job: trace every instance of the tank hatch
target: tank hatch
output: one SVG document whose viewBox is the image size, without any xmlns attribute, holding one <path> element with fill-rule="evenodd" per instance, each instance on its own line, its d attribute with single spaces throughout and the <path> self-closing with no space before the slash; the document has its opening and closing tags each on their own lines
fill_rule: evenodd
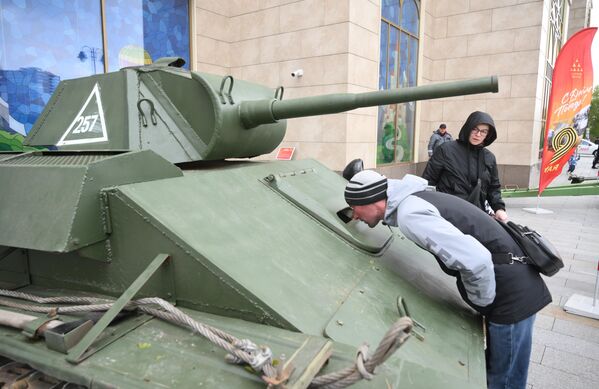
<svg viewBox="0 0 599 389">
<path fill-rule="evenodd" d="M 363 223 L 352 221 L 349 211 L 337 184 L 319 174 L 315 168 L 269 175 L 263 179 L 272 189 L 330 229 L 336 234 L 351 244 L 372 254 L 380 254 L 385 247 L 392 240 L 393 234 L 387 227 L 378 224 L 373 230 Z"/>
</svg>

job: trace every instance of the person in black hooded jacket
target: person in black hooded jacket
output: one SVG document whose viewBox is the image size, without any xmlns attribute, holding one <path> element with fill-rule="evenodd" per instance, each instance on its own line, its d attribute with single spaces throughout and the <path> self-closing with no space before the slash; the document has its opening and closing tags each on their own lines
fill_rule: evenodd
<svg viewBox="0 0 599 389">
<path fill-rule="evenodd" d="M 477 111 L 471 113 L 462 127 L 457 140 L 445 143 L 438 147 L 427 164 L 422 177 L 425 179 L 439 191 L 455 195 L 472 203 L 484 211 L 486 207 L 484 201 L 488 202 L 498 220 L 507 221 L 508 217 L 501 196 L 496 159 L 493 153 L 486 148 L 497 138 L 497 134 L 493 119 L 488 113 Z"/>
</svg>

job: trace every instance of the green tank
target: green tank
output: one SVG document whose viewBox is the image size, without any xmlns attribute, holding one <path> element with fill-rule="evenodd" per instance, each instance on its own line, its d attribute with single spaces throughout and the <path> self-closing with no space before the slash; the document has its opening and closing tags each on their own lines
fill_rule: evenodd
<svg viewBox="0 0 599 389">
<path fill-rule="evenodd" d="M 53 150 L 0 154 L 0 329 L 1 383 L 46 387 L 132 388 L 136 387 L 303 388 L 332 379 L 339 388 L 355 382 L 356 387 L 389 388 L 486 388 L 483 326 L 480 318 L 459 303 L 453 280 L 442 273 L 433 257 L 406 239 L 397 229 L 380 225 L 373 229 L 360 222 L 348 220 L 342 192 L 347 180 L 314 160 L 272 161 L 238 160 L 272 152 L 284 138 L 287 118 L 341 112 L 360 107 L 497 91 L 496 77 L 358 94 L 340 94 L 285 100 L 282 87 L 275 90 L 240 80 L 180 69 L 181 59 L 165 58 L 153 65 L 61 82 L 25 141 L 28 146 L 45 146 Z M 325 375 L 356 365 L 345 379 Z"/>
</svg>

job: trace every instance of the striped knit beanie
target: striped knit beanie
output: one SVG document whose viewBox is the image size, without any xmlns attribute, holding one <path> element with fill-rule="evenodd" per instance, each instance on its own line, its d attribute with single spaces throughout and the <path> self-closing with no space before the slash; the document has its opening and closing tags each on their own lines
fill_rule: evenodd
<svg viewBox="0 0 599 389">
<path fill-rule="evenodd" d="M 346 186 L 344 194 L 347 204 L 351 206 L 358 205 L 368 205 L 387 198 L 386 189 L 387 191 L 387 178 L 379 173 L 369 170 L 363 170 L 353 176 Z"/>
</svg>

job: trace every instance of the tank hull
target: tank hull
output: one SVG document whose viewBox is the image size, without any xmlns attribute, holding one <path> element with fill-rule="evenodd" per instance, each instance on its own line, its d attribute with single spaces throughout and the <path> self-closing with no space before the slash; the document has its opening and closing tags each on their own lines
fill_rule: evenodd
<svg viewBox="0 0 599 389">
<path fill-rule="evenodd" d="M 336 356 L 342 360 L 350 358 L 363 341 L 376 346 L 394 320 L 407 314 L 418 323 L 411 338 L 386 365 L 384 379 L 399 383 L 410 377 L 416 387 L 448 387 L 448 376 L 456 387 L 485 387 L 485 377 L 482 327 L 480 319 L 456 303 L 458 299 L 452 281 L 441 272 L 434 258 L 404 238 L 398 230 L 380 226 L 372 230 L 357 221 L 345 223 L 336 213 L 346 207 L 342 196 L 345 180 L 314 160 L 283 162 L 233 162 L 148 177 L 126 183 L 104 181 L 99 202 L 79 202 L 73 221 L 96 212 L 103 217 L 102 238 L 87 242 L 86 247 L 69 247 L 60 252 L 21 248 L 12 252 L 0 264 L 0 281 L 11 288 L 24 287 L 45 295 L 52 293 L 120 297 L 160 252 L 171 258 L 147 280 L 135 298 L 149 296 L 167 299 L 193 315 L 224 324 L 230 321 L 260 341 L 265 334 L 276 343 L 290 336 L 300 343 L 309 337 L 332 341 L 341 350 Z M 136 375 L 141 385 L 147 379 L 164 384 L 153 373 L 148 361 L 171 352 L 170 358 L 194 359 L 174 352 L 173 342 L 194 350 L 189 344 L 202 344 L 202 339 L 189 335 L 179 338 L 186 331 L 152 318 L 75 367 L 40 342 L 15 347 L 26 340 L 12 329 L 2 329 L 8 334 L 0 344 L 0 353 L 68 381 L 86 385 L 110 374 L 93 375 L 88 371 L 104 371 L 97 363 L 118 366 L 123 370 L 108 385 Z M 115 357 L 121 349 L 150 357 L 128 364 Z M 112 158 L 132 160 L 140 158 L 156 162 L 157 155 L 146 152 L 134 152 Z M 134 177 L 142 168 L 131 162 L 120 171 L 122 177 Z M 105 177 L 112 168 L 112 164 L 95 168 L 97 177 Z M 0 167 L 3 173 L 20 167 L 15 160 Z M 80 172 L 67 164 L 63 174 L 79 176 Z M 23 218 L 34 218 L 35 208 L 21 212 Z M 199 361 L 196 370 L 201 371 L 213 362 Z M 163 340 L 148 334 L 174 333 Z M 152 352 L 135 346 L 152 343 Z M 165 375 L 176 384 L 178 372 Z M 254 379 L 244 378 L 239 381 L 251 386 Z M 48 152 L 42 156 L 49 159 L 61 157 Z M 198 346 L 201 354 L 214 347 Z M 289 355 L 289 348 L 272 348 Z M 210 370 L 215 377 L 227 374 Z M 75 221 L 71 235 L 78 235 Z M 5 247 L 19 246 L 6 240 Z M 225 384 L 223 380 L 214 378 L 214 383 Z M 169 365 L 174 359 L 156 365 Z"/>
</svg>

